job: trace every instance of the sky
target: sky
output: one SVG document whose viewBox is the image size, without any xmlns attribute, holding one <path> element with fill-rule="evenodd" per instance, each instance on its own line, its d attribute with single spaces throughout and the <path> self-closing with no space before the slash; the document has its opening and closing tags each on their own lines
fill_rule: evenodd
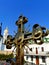
<svg viewBox="0 0 49 65">
<path fill-rule="evenodd" d="M 37 23 L 40 25 L 45 27 L 49 29 L 49 0 L 0 0 L 0 24 L 2 21 L 2 35 L 3 33 L 5 28 L 7 27 L 9 31 L 10 36 L 11 35 L 14 35 L 15 34 L 14 31 L 18 32 L 17 31 L 17 25 L 16 27 L 15 23 L 18 19 L 18 18 L 21 14 L 26 17 L 28 18 L 28 22 L 25 27 L 27 28 L 29 24 L 30 26 L 31 31 L 32 30 L 32 26 Z"/>
</svg>

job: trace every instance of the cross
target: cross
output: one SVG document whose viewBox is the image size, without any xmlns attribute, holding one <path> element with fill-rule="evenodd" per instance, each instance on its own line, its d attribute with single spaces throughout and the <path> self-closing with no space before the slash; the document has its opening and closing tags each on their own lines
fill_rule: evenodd
<svg viewBox="0 0 49 65">
<path fill-rule="evenodd" d="M 26 46 L 30 49 L 27 44 L 28 44 L 29 39 L 30 40 L 31 40 L 35 41 L 33 42 L 37 44 L 42 44 L 43 42 L 42 38 L 46 36 L 46 33 L 48 36 L 48 33 L 46 29 L 46 28 L 39 26 L 41 25 L 35 24 L 33 27 L 33 31 L 32 32 L 24 33 L 24 26 L 28 21 L 29 20 L 25 17 L 21 15 L 21 17 L 20 15 L 17 21 L 16 22 L 17 27 L 18 25 L 18 30 L 15 36 L 13 37 L 10 35 L 7 36 L 7 40 L 5 40 L 6 47 L 9 49 L 11 49 L 13 43 L 14 45 L 17 49 L 16 50 L 16 61 L 15 65 L 24 65 L 24 46 Z M 38 43 L 37 40 L 41 41 Z M 43 31 L 46 30 L 46 32 Z M 44 34 L 43 35 L 43 33 L 44 33 Z"/>
</svg>

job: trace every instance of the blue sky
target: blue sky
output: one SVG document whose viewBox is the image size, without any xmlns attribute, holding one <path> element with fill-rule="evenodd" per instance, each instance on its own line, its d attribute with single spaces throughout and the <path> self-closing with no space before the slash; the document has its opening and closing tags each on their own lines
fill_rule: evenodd
<svg viewBox="0 0 49 65">
<path fill-rule="evenodd" d="M 2 22 L 2 34 L 4 30 L 7 26 L 8 27 L 9 33 L 10 35 L 14 35 L 14 31 L 17 31 L 17 25 L 16 27 L 15 23 L 19 16 L 20 15 L 22 14 L 28 18 L 28 22 L 26 28 L 30 23 L 30 29 L 32 29 L 32 26 L 36 23 L 41 24 L 39 25 L 44 26 L 49 29 L 49 0 L 0 0 L 0 22 Z"/>
</svg>

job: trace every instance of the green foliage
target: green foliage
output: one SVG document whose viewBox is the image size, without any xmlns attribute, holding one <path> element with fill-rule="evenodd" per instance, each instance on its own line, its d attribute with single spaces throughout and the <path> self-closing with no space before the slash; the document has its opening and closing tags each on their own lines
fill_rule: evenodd
<svg viewBox="0 0 49 65">
<path fill-rule="evenodd" d="M 29 44 L 33 44 L 35 42 L 33 40 L 29 40 L 28 42 Z"/>
<path fill-rule="evenodd" d="M 13 54 L 6 55 L 4 54 L 0 54 L 0 60 L 6 60 L 8 58 L 13 58 Z"/>
</svg>

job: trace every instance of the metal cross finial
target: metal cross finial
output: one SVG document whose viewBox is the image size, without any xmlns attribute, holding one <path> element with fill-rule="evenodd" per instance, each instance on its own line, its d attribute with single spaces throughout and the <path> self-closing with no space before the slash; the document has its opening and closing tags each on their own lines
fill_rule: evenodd
<svg viewBox="0 0 49 65">
<path fill-rule="evenodd" d="M 42 28 L 39 24 L 35 24 L 33 27 L 33 32 L 30 32 L 24 33 L 24 29 L 23 28 L 25 23 L 27 23 L 27 21 L 28 21 L 26 17 L 22 16 L 21 15 L 17 21 L 16 22 L 17 27 L 18 25 L 18 30 L 17 34 L 13 37 L 10 35 L 8 36 L 6 42 L 5 43 L 7 47 L 7 48 L 11 48 L 13 43 L 17 49 L 16 52 L 16 61 L 15 65 L 24 65 L 24 46 L 27 46 L 29 48 L 27 45 L 29 40 L 31 40 L 35 42 L 33 43 L 39 44 L 39 45 L 43 43 L 42 38 L 43 40 L 43 37 L 47 36 L 45 35 L 49 33 L 45 32 L 44 33 L 43 35 L 43 31 L 46 30 L 46 28 Z M 20 21 L 20 19 L 21 19 L 21 20 Z M 37 43 L 37 41 L 38 41 L 38 42 Z"/>
</svg>

